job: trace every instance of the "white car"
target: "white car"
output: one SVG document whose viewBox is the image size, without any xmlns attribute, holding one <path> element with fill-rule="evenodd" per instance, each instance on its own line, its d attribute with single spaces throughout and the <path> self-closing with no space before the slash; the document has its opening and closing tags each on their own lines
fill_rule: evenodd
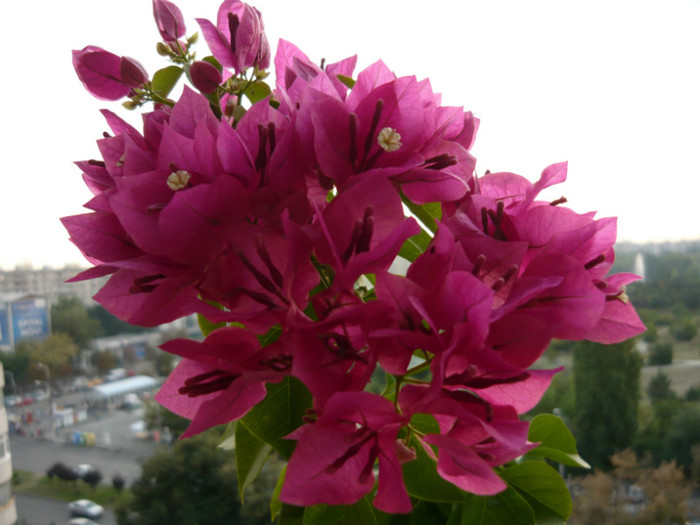
<svg viewBox="0 0 700 525">
<path fill-rule="evenodd" d="M 88 518 L 98 518 L 102 516 L 104 512 L 104 510 L 102 506 L 96 503 L 86 499 L 82 499 L 71 502 L 68 506 L 71 516 L 80 516 Z"/>
<path fill-rule="evenodd" d="M 83 479 L 87 473 L 93 470 L 94 468 L 92 465 L 88 464 L 79 464 L 75 469 L 80 479 Z"/>
<path fill-rule="evenodd" d="M 94 521 L 87 518 L 81 517 L 77 517 L 79 518 L 74 518 L 68 521 L 66 525 L 99 525 L 98 523 Z"/>
</svg>

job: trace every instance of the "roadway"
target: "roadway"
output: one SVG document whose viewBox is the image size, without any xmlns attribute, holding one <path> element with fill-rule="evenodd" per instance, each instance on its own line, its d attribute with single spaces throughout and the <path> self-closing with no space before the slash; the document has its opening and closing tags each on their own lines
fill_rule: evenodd
<svg viewBox="0 0 700 525">
<path fill-rule="evenodd" d="M 66 502 L 28 495 L 19 494 L 15 494 L 15 500 L 17 509 L 18 523 L 22 525 L 62 525 L 67 522 L 70 518 Z M 116 525 L 117 522 L 112 510 L 106 509 L 105 515 L 98 520 L 101 525 Z"/>
<path fill-rule="evenodd" d="M 140 476 L 142 461 L 150 457 L 159 445 L 135 437 L 130 429 L 131 424 L 142 419 L 143 412 L 114 411 L 61 430 L 56 433 L 44 432 L 43 437 L 22 436 L 15 434 L 10 437 L 10 450 L 13 469 L 44 474 L 53 463 L 59 461 L 72 466 L 87 463 L 100 470 L 103 484 L 111 484 L 113 477 L 119 473 L 126 481 L 128 486 Z M 18 523 L 24 525 L 61 525 L 70 520 L 66 502 L 15 493 L 18 516 Z M 74 432 L 94 433 L 97 438 L 95 446 L 78 445 L 73 438 Z M 116 525 L 116 519 L 111 511 L 107 510 L 106 515 L 98 521 L 103 525 Z M 37 403 L 23 408 L 38 412 L 46 408 Z M 104 435 L 110 435 L 109 441 L 104 439 Z M 43 426 L 41 420 L 38 425 Z"/>
</svg>

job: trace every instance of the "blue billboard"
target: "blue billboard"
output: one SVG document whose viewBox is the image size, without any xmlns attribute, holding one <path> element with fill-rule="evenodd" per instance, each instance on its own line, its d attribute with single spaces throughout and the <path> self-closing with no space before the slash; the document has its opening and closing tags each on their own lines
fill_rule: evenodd
<svg viewBox="0 0 700 525">
<path fill-rule="evenodd" d="M 12 339 L 14 344 L 25 339 L 42 339 L 50 335 L 49 314 L 48 304 L 46 298 L 41 297 L 39 298 L 24 298 L 15 302 L 10 303 L 10 313 L 12 328 Z"/>
</svg>

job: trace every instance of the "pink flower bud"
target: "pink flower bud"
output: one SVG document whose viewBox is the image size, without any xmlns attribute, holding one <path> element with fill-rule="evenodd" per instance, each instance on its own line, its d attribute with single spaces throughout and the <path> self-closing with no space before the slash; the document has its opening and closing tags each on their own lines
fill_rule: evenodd
<svg viewBox="0 0 700 525">
<path fill-rule="evenodd" d="M 105 100 L 117 100 L 128 95 L 131 89 L 121 78 L 121 65 L 122 59 L 116 55 L 96 46 L 88 46 L 79 51 L 73 50 L 73 65 L 79 78 L 87 90 L 97 98 Z"/>
<path fill-rule="evenodd" d="M 176 5 L 166 0 L 153 0 L 153 11 L 155 20 L 159 31 L 164 41 L 169 42 L 174 42 L 185 35 L 186 29 L 182 13 Z"/>
<path fill-rule="evenodd" d="M 205 39 L 212 53 L 223 66 L 234 69 L 238 74 L 247 68 L 256 66 L 260 69 L 264 69 L 270 66 L 270 52 L 260 12 L 256 9 L 238 0 L 225 0 L 221 5 L 218 12 L 216 27 L 210 21 L 203 19 L 197 19 Z"/>
<path fill-rule="evenodd" d="M 214 92 L 222 82 L 222 73 L 214 66 L 210 63 L 205 61 L 195 61 L 190 68 L 190 76 L 193 84 L 200 92 L 207 94 Z"/>
<path fill-rule="evenodd" d="M 122 57 L 120 65 L 120 78 L 124 83 L 133 88 L 137 88 L 143 86 L 149 79 L 148 73 L 140 63 L 134 59 L 127 57 Z"/>
</svg>

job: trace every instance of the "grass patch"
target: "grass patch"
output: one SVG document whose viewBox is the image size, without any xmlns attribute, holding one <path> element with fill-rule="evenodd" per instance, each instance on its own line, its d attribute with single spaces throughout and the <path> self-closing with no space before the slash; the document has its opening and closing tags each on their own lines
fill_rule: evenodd
<svg viewBox="0 0 700 525">
<path fill-rule="evenodd" d="M 12 492 L 62 500 L 68 502 L 79 499 L 88 499 L 108 508 L 112 508 L 119 504 L 128 502 L 131 497 L 130 491 L 125 488 L 120 492 L 110 485 L 100 484 L 94 490 L 82 481 L 68 482 L 60 480 L 54 477 L 51 481 L 47 475 L 18 470 L 13 472 L 12 485 Z"/>
</svg>

